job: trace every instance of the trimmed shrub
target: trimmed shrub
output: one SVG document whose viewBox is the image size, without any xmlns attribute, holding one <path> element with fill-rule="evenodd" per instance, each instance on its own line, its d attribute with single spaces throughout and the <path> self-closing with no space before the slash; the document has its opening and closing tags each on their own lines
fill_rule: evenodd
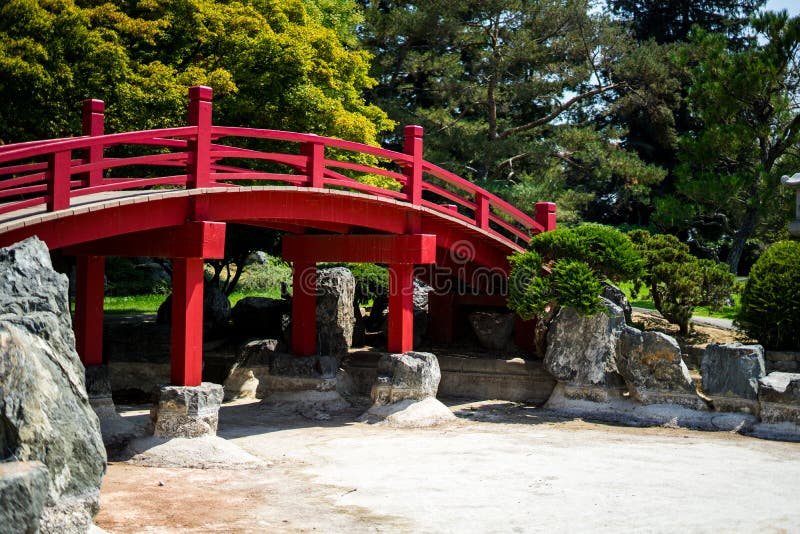
<svg viewBox="0 0 800 534">
<path fill-rule="evenodd" d="M 800 350 L 800 241 L 781 241 L 774 244 L 762 254 L 751 269 L 749 278 L 742 293 L 741 306 L 736 319 L 737 326 L 767 348 L 775 350 Z"/>
<path fill-rule="evenodd" d="M 562 228 L 534 236 L 530 242 L 531 248 L 543 256 L 546 262 L 566 258 L 585 262 L 596 274 L 613 282 L 633 279 L 641 274 L 643 264 L 640 256 L 627 236 L 623 233 L 611 227 L 599 224 L 589 223 L 572 228 Z"/>
<path fill-rule="evenodd" d="M 724 264 L 717 264 L 708 260 L 699 260 L 689 252 L 689 247 L 672 235 L 660 234 L 653 235 L 643 230 L 636 230 L 629 233 L 629 237 L 645 262 L 645 272 L 635 280 L 633 294 L 638 293 L 643 285 L 648 288 L 656 308 L 670 322 L 678 325 L 682 334 L 688 334 L 690 321 L 694 308 L 703 304 L 707 304 L 713 307 L 721 307 L 725 298 L 730 295 L 735 279 Z"/>
<path fill-rule="evenodd" d="M 604 309 L 599 298 L 602 289 L 602 280 L 618 281 L 629 280 L 642 274 L 642 260 L 625 234 L 612 228 L 597 224 L 586 224 L 574 228 L 565 228 L 537 235 L 531 241 L 532 251 L 510 257 L 511 269 L 508 306 L 525 320 L 542 314 L 551 305 L 574 307 L 582 315 L 592 315 Z"/>
</svg>

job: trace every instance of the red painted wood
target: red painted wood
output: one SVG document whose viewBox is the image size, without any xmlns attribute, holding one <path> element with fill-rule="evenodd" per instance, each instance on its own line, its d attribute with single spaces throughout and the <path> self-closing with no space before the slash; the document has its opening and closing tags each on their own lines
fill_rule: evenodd
<svg viewBox="0 0 800 534">
<path fill-rule="evenodd" d="M 203 222 L 192 221 L 179 226 L 141 231 L 89 242 L 64 249 L 64 253 L 70 255 L 93 255 L 130 257 L 141 256 L 176 258 L 194 258 L 220 259 L 224 257 L 224 248 L 226 229 L 226 223 L 201 221 Z"/>
<path fill-rule="evenodd" d="M 407 177 L 407 181 L 403 190 L 406 194 L 409 202 L 415 205 L 420 203 L 422 196 L 422 192 L 423 178 L 422 174 L 423 162 L 423 135 L 424 131 L 422 127 L 410 125 L 405 127 L 404 132 L 404 152 L 412 158 L 411 163 L 404 168 L 404 173 Z"/>
<path fill-rule="evenodd" d="M 171 346 L 171 384 L 179 386 L 199 386 L 202 381 L 202 347 L 203 325 L 203 267 L 204 263 L 202 258 L 176 258 L 173 262 Z"/>
<path fill-rule="evenodd" d="M 70 189 L 69 185 L 70 177 L 70 169 L 71 155 L 70 151 L 59 151 L 48 155 L 48 169 L 46 174 L 47 186 L 47 210 L 51 212 L 68 208 L 70 205 Z"/>
<path fill-rule="evenodd" d="M 454 316 L 453 311 L 455 294 L 451 292 L 443 293 L 431 292 L 428 294 L 429 326 L 429 334 L 433 342 L 450 344 L 454 341 Z"/>
<path fill-rule="evenodd" d="M 540 202 L 535 204 L 535 219 L 542 227 L 545 232 L 551 231 L 556 229 L 556 204 L 551 202 Z"/>
<path fill-rule="evenodd" d="M 293 267 L 292 325 L 292 353 L 299 356 L 308 356 L 316 354 L 316 265 L 312 262 L 294 262 Z"/>
<path fill-rule="evenodd" d="M 76 293 L 74 326 L 76 341 L 76 349 L 84 366 L 99 365 L 103 364 L 103 324 L 104 272 L 105 258 L 101 256 L 78 256 L 76 264 Z"/>
<path fill-rule="evenodd" d="M 390 282 L 389 295 L 389 328 L 388 351 L 395 353 L 403 353 L 413 350 L 413 279 L 414 265 L 401 263 L 389 265 L 389 278 Z"/>
<path fill-rule="evenodd" d="M 476 206 L 475 213 L 475 223 L 480 229 L 489 230 L 490 210 L 490 199 L 482 192 L 476 192 L 475 197 L 475 202 Z"/>
<path fill-rule="evenodd" d="M 88 136 L 96 137 L 104 135 L 104 113 L 105 105 L 102 100 L 92 99 L 83 100 L 82 119 L 82 134 Z M 102 145 L 94 145 L 86 150 L 86 162 L 91 164 L 102 161 L 104 150 Z M 91 170 L 83 176 L 87 186 L 94 186 L 98 185 L 102 182 L 103 174 L 101 168 L 96 168 Z"/>
<path fill-rule="evenodd" d="M 323 188 L 323 179 L 325 167 L 325 157 L 324 153 L 325 145 L 321 142 L 308 142 L 301 145 L 301 154 L 307 158 L 306 167 L 306 173 L 308 178 L 307 185 L 314 188 Z"/>
<path fill-rule="evenodd" d="M 413 235 L 285 235 L 282 242 L 284 260 L 307 263 L 317 261 L 367 263 L 390 263 L 423 264 L 436 263 L 436 235 L 429 235 L 417 234 Z"/>
<path fill-rule="evenodd" d="M 211 87 L 199 86 L 194 86 L 189 88 L 189 101 L 188 124 L 196 127 L 196 137 L 190 141 L 188 146 L 189 158 L 187 188 L 202 188 L 207 187 L 211 184 L 210 162 L 212 126 L 212 99 L 213 93 Z"/>
</svg>

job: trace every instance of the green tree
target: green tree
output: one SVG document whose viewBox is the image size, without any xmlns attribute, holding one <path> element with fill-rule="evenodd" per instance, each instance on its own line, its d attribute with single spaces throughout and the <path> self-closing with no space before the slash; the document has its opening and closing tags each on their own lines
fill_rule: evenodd
<svg viewBox="0 0 800 534">
<path fill-rule="evenodd" d="M 642 41 L 653 39 L 659 43 L 669 43 L 686 40 L 694 26 L 698 26 L 711 32 L 724 34 L 735 40 L 739 39 L 747 25 L 749 17 L 765 4 L 765 0 L 610 0 L 606 3 L 612 12 L 630 23 L 637 38 Z"/>
<path fill-rule="evenodd" d="M 653 235 L 643 230 L 637 230 L 629 233 L 630 238 L 644 260 L 644 272 L 635 280 L 634 294 L 639 292 L 643 286 L 647 287 L 657 310 L 670 322 L 678 325 L 682 334 L 688 334 L 690 329 L 690 320 L 695 307 L 705 304 L 715 307 L 721 306 L 723 300 L 729 296 L 734 282 L 734 276 L 729 273 L 725 264 L 713 264 L 708 261 L 701 261 L 691 254 L 687 245 L 680 242 L 674 235 L 660 234 Z"/>
<path fill-rule="evenodd" d="M 355 48 L 356 5 L 348 0 L 308 0 L 219 2 L 211 0 L 177 0 L 106 3 L 68 0 L 49 2 L 33 0 L 11 0 L 0 4 L 0 96 L 6 104 L 0 110 L 0 141 L 7 142 L 68 135 L 78 133 L 80 101 L 88 97 L 106 100 L 109 132 L 179 125 L 185 123 L 187 86 L 197 84 L 211 85 L 215 91 L 215 123 L 305 131 L 375 144 L 379 133 L 393 126 L 383 112 L 363 99 L 361 94 L 375 83 L 369 75 L 369 53 Z"/>
<path fill-rule="evenodd" d="M 545 198 L 559 200 L 561 217 L 567 208 L 583 209 L 593 198 L 640 195 L 648 185 L 659 181 L 664 173 L 647 165 L 617 145 L 624 132 L 602 126 L 603 102 L 625 88 L 610 77 L 613 65 L 626 51 L 631 41 L 605 15 L 592 9 L 586 0 L 532 2 L 523 0 L 473 0 L 449 4 L 438 1 L 368 1 L 362 40 L 376 55 L 374 71 L 379 83 L 372 93 L 376 102 L 400 123 L 417 123 L 427 128 L 426 157 L 524 206 Z"/>
<path fill-rule="evenodd" d="M 779 184 L 780 174 L 797 164 L 800 154 L 800 111 L 797 100 L 800 89 L 800 17 L 791 18 L 785 13 L 767 12 L 752 22 L 761 39 L 740 50 L 731 51 L 722 35 L 698 31 L 691 41 L 692 47 L 684 49 L 679 61 L 689 69 L 692 83 L 689 93 L 690 112 L 703 126 L 699 130 L 680 137 L 680 164 L 676 170 L 678 201 L 693 204 L 704 216 L 720 214 L 730 223 L 734 233 L 727 262 L 736 274 L 746 242 L 756 234 L 766 214 L 787 212 L 788 204 Z M 786 220 L 779 216 L 778 221 L 782 227 Z"/>
</svg>

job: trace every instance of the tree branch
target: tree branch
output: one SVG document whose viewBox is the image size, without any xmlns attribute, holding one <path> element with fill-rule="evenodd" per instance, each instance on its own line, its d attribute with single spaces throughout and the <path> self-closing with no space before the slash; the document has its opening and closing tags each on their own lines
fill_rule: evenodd
<svg viewBox="0 0 800 534">
<path fill-rule="evenodd" d="M 497 135 L 498 139 L 505 139 L 511 136 L 537 127 L 548 123 L 570 108 L 578 102 L 605 92 L 623 87 L 627 85 L 625 82 L 621 82 L 599 87 L 590 91 L 577 95 L 556 107 L 552 112 L 536 120 L 523 125 L 507 129 Z"/>
</svg>

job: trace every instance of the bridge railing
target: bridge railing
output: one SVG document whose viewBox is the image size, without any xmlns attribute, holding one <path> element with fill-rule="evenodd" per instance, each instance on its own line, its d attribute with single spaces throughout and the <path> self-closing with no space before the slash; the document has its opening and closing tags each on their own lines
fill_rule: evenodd
<svg viewBox="0 0 800 534">
<path fill-rule="evenodd" d="M 524 245 L 532 234 L 555 228 L 555 205 L 547 202 L 536 203 L 534 219 L 493 194 L 423 159 L 423 129 L 418 126 L 406 126 L 403 153 L 349 141 L 303 133 L 212 125 L 212 89 L 205 87 L 191 87 L 188 126 L 114 134 L 104 134 L 104 103 L 97 100 L 85 100 L 83 111 L 83 136 L 39 141 L 0 146 L 0 216 L 43 205 L 50 211 L 68 209 L 74 198 L 103 192 L 163 188 L 239 187 L 244 182 L 248 185 L 264 183 L 353 190 L 423 206 L 468 223 L 510 242 Z M 378 176 L 395 187 L 371 185 L 352 177 L 361 175 Z M 278 149 L 252 148 L 263 142 Z"/>
</svg>

